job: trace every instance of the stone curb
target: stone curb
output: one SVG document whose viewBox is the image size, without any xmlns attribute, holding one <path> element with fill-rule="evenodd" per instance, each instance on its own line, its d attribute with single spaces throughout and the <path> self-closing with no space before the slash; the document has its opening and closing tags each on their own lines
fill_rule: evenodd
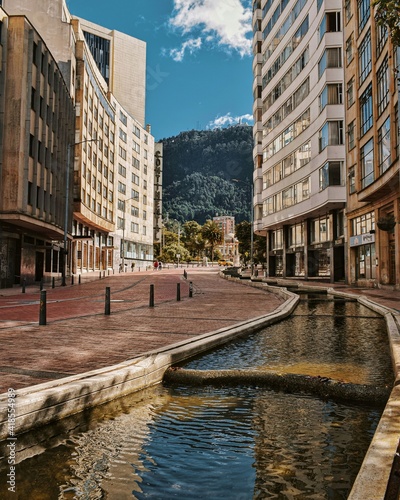
<svg viewBox="0 0 400 500">
<path fill-rule="evenodd" d="M 171 365 L 225 343 L 233 338 L 254 332 L 268 325 L 281 320 L 291 314 L 300 298 L 293 293 L 272 289 L 273 293 L 286 298 L 286 302 L 272 312 L 262 316 L 192 338 L 145 354 L 133 359 L 113 366 L 36 385 L 16 391 L 15 406 L 15 422 L 12 422 L 15 435 L 80 412 L 84 410 L 151 386 L 161 382 L 165 372 Z M 8 395 L 5 393 L 0 396 L 0 441 L 9 437 Z"/>
</svg>

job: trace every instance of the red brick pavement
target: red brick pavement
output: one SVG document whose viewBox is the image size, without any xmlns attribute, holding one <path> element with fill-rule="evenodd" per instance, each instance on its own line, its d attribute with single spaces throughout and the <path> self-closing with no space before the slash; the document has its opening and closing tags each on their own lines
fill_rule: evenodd
<svg viewBox="0 0 400 500">
<path fill-rule="evenodd" d="M 28 287 L 24 295 L 20 289 L 0 290 L 0 393 L 11 387 L 16 389 L 62 377 L 108 366 L 122 362 L 149 351 L 252 318 L 263 315 L 277 308 L 283 300 L 270 293 L 222 279 L 217 275 L 217 269 L 189 268 L 187 280 L 183 279 L 183 269 L 176 269 L 119 274 L 101 279 L 96 276 L 86 277 L 81 285 L 51 288 L 47 287 L 47 326 L 38 326 L 40 293 L 38 287 Z M 354 288 L 343 285 L 308 281 L 296 281 L 301 285 L 328 287 L 366 297 L 384 306 L 400 311 L 400 291 L 389 289 L 369 289 Z M 111 288 L 111 316 L 104 316 L 105 287 Z M 150 283 L 155 285 L 155 308 L 149 308 L 149 295 Z M 177 283 L 181 285 L 181 302 L 176 301 Z M 189 281 L 193 282 L 193 298 L 188 297 Z M 288 285 L 295 280 L 287 280 Z"/>
<path fill-rule="evenodd" d="M 47 288 L 47 326 L 38 326 L 40 293 L 38 287 L 29 287 L 23 295 L 20 290 L 0 290 L 0 393 L 11 387 L 17 389 L 69 375 L 81 373 L 119 363 L 149 351 L 274 311 L 282 303 L 282 299 L 271 293 L 222 279 L 218 275 L 216 269 L 194 268 L 188 270 L 188 280 L 183 279 L 183 269 L 121 274 L 64 287 Z M 111 316 L 104 316 L 105 287 L 111 287 Z M 149 296 L 150 284 L 154 284 L 155 294 L 155 308 L 149 308 Z M 180 283 L 181 301 L 177 302 L 177 283 Z M 189 298 L 189 280 L 193 283 L 193 297 Z"/>
</svg>

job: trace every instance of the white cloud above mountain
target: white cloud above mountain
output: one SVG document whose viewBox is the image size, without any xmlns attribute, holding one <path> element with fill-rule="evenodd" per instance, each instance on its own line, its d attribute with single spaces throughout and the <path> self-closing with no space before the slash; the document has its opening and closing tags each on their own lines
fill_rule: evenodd
<svg viewBox="0 0 400 500">
<path fill-rule="evenodd" d="M 209 123 L 207 127 L 208 129 L 223 128 L 229 126 L 242 124 L 253 125 L 253 116 L 250 114 L 246 114 L 238 116 L 232 116 L 231 113 L 227 113 L 227 114 L 223 116 L 219 116 Z"/>
</svg>

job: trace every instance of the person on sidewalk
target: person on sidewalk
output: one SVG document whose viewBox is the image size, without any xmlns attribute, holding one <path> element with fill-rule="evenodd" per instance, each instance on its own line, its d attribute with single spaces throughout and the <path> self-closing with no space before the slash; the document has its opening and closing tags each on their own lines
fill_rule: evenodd
<svg viewBox="0 0 400 500">
<path fill-rule="evenodd" d="M 159 266 L 157 259 L 154 263 L 154 270 L 157 271 L 158 270 L 158 266 Z"/>
</svg>

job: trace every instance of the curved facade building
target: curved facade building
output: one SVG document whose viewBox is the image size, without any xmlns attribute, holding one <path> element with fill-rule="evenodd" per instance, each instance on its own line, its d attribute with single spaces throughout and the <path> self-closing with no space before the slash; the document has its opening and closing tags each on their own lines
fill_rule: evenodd
<svg viewBox="0 0 400 500">
<path fill-rule="evenodd" d="M 255 0 L 253 4 L 254 98 L 254 228 L 256 233 L 266 237 L 266 267 L 268 276 L 323 278 L 333 281 L 345 279 L 345 228 L 344 211 L 346 198 L 345 175 L 345 151 L 343 81 L 343 36 L 342 5 L 340 0 L 319 1 L 303 0 Z"/>
</svg>

